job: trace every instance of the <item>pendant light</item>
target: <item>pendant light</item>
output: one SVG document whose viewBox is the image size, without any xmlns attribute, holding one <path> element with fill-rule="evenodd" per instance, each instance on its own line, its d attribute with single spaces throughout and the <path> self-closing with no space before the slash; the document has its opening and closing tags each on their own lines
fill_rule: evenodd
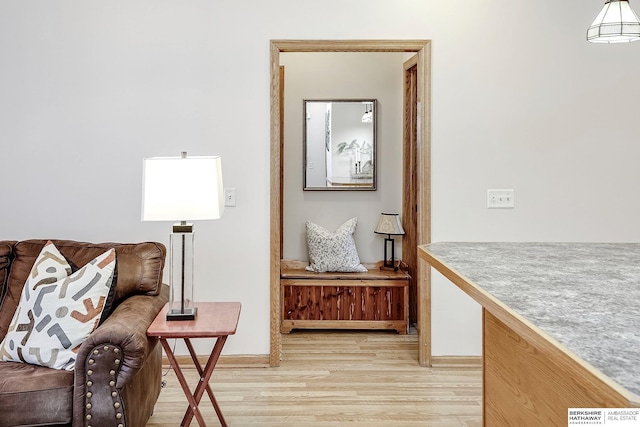
<svg viewBox="0 0 640 427">
<path fill-rule="evenodd" d="M 607 0 L 602 9 L 588 29 L 587 34 L 587 41 L 595 43 L 622 43 L 640 40 L 640 22 L 631 7 L 628 0 Z"/>
<path fill-rule="evenodd" d="M 372 113 L 373 107 L 371 103 L 371 109 L 369 109 L 370 104 L 367 102 L 363 102 L 365 105 L 365 112 L 363 116 L 362 117 L 362 123 L 371 123 L 373 118 L 373 111 Z"/>
</svg>

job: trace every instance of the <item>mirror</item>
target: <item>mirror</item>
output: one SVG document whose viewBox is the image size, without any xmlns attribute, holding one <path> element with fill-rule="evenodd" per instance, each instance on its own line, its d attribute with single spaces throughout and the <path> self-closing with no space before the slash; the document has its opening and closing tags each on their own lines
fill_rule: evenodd
<svg viewBox="0 0 640 427">
<path fill-rule="evenodd" d="M 304 190 L 376 190 L 376 99 L 346 99 L 344 100 L 304 100 L 303 113 L 303 145 Z"/>
</svg>

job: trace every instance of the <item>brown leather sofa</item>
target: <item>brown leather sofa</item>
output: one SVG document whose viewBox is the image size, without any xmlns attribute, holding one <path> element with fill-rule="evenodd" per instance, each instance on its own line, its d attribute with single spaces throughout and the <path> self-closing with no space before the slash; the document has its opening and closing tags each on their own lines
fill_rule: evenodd
<svg viewBox="0 0 640 427">
<path fill-rule="evenodd" d="M 46 425 L 50 426 L 143 427 L 151 415 L 161 387 L 162 361 L 161 347 L 156 338 L 147 337 L 146 330 L 168 299 L 168 287 L 162 284 L 162 274 L 166 253 L 165 247 L 159 243 L 139 243 L 135 244 L 105 243 L 96 244 L 61 240 L 51 240 L 71 265 L 82 266 L 110 248 L 116 248 L 115 291 L 111 313 L 79 348 L 74 371 L 66 371 L 21 363 L 0 361 L 0 427 L 33 426 Z M 18 242 L 0 240 L 0 342 L 6 334 L 15 311 L 27 276 L 46 240 L 29 240 Z"/>
</svg>

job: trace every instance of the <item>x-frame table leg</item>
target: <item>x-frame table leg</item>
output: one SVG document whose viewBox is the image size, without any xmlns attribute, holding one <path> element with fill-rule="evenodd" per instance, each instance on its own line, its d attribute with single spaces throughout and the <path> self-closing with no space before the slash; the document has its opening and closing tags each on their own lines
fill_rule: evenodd
<svg viewBox="0 0 640 427">
<path fill-rule="evenodd" d="M 197 358 L 197 356 L 189 339 L 184 339 L 194 364 L 200 375 L 200 381 L 197 386 L 194 395 L 195 399 L 199 403 L 206 389 L 206 391 L 215 410 L 222 427 L 227 427 L 226 422 L 209 384 L 209 380 L 216 365 L 226 340 L 228 336 L 219 336 L 216 340 L 213 350 L 203 369 Z M 187 422 L 184 426 L 189 424 L 193 416 L 193 412 L 188 409 L 183 420 Z"/>
<path fill-rule="evenodd" d="M 193 394 L 192 394 L 181 369 L 166 339 L 161 338 L 161 343 L 173 367 L 175 373 L 189 403 L 189 406 L 180 425 L 183 427 L 189 426 L 194 415 L 200 427 L 207 427 L 198 405 L 206 389 L 220 422 L 223 427 L 227 426 L 223 416 L 209 385 L 209 380 L 220 355 L 227 337 L 225 336 L 219 336 L 216 340 L 213 350 L 203 370 L 198 361 L 192 346 L 188 338 L 184 339 L 186 343 L 193 361 L 200 375 L 200 380 L 197 385 Z"/>
</svg>

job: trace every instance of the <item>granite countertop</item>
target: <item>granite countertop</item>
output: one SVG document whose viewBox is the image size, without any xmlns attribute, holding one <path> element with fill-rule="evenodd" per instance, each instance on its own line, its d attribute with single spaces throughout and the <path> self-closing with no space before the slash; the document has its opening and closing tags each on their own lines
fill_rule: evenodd
<svg viewBox="0 0 640 427">
<path fill-rule="evenodd" d="M 430 254 L 503 303 L 523 318 L 552 337 L 578 356 L 635 395 L 640 396 L 640 244 L 624 243 L 456 243 L 444 242 L 421 246 Z"/>
</svg>

